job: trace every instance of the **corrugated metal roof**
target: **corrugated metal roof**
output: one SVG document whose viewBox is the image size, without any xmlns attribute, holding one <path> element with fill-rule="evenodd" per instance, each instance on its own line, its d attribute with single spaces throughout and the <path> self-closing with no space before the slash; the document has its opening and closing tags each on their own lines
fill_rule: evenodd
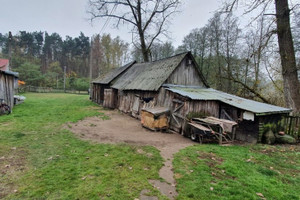
<svg viewBox="0 0 300 200">
<path fill-rule="evenodd" d="M 134 62 L 131 62 L 121 67 L 117 68 L 114 69 L 107 74 L 103 76 L 101 76 L 97 78 L 92 82 L 94 83 L 105 84 L 109 84 L 116 78 L 130 67 L 135 63 L 136 63 L 136 61 L 132 61 Z"/>
<path fill-rule="evenodd" d="M 166 88 L 166 89 L 189 98 L 193 100 L 213 100 L 220 101 L 222 102 L 241 109 L 255 113 L 258 115 L 263 115 L 277 113 L 287 113 L 291 112 L 291 109 L 289 109 L 281 107 L 255 101 L 243 98 L 223 92 L 209 88 L 194 88 L 174 87 Z"/>
<path fill-rule="evenodd" d="M 119 78 L 111 87 L 121 90 L 134 90 L 153 91 L 157 91 L 166 80 L 176 68 L 188 53 L 183 53 L 175 56 L 160 60 L 152 62 L 144 63 L 136 63 Z"/>
<path fill-rule="evenodd" d="M 8 71 L 4 71 L 0 70 L 0 72 L 1 72 L 5 74 L 15 76 L 15 77 L 19 77 L 19 73 L 18 72 Z"/>
</svg>

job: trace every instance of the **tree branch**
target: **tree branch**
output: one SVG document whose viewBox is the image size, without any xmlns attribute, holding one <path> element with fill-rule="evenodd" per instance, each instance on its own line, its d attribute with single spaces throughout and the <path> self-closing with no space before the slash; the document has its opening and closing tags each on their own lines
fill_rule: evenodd
<svg viewBox="0 0 300 200">
<path fill-rule="evenodd" d="M 93 15 L 93 18 L 104 17 L 110 17 L 115 18 L 119 20 L 123 20 L 132 24 L 136 26 L 137 24 L 131 20 L 126 18 L 123 16 L 119 16 L 111 14 L 103 14 L 99 15 Z"/>
<path fill-rule="evenodd" d="M 265 103 L 271 103 L 259 93 L 247 85 L 241 81 L 234 78 L 235 77 L 229 76 L 231 77 L 222 77 L 222 78 L 230 80 L 241 85 L 256 96 L 260 99 Z"/>
</svg>

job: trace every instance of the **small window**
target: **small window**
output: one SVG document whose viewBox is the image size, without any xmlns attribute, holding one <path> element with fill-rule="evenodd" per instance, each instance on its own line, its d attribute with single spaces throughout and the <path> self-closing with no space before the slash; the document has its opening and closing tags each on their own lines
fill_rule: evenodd
<svg viewBox="0 0 300 200">
<path fill-rule="evenodd" d="M 187 59 L 186 62 L 187 67 L 188 66 L 192 65 L 192 60 L 191 59 Z"/>
</svg>

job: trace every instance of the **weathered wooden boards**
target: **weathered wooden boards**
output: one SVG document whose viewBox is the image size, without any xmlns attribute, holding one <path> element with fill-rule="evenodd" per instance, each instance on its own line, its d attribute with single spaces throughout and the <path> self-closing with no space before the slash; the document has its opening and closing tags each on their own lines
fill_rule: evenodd
<svg viewBox="0 0 300 200">
<path fill-rule="evenodd" d="M 15 76 L 6 73 L 2 71 L 0 71 L 0 99 L 3 99 L 6 104 L 10 106 L 10 108 L 13 108 L 14 104 L 15 82 Z"/>
</svg>

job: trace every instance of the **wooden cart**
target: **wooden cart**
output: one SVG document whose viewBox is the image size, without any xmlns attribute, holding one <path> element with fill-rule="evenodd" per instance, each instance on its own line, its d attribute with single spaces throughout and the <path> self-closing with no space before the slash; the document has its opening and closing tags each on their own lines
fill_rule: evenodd
<svg viewBox="0 0 300 200">
<path fill-rule="evenodd" d="M 195 141 L 195 140 L 199 140 L 200 143 L 202 143 L 204 139 L 214 140 L 218 140 L 219 144 L 228 143 L 233 141 L 235 137 L 235 131 L 237 124 L 236 122 L 223 119 L 219 119 L 214 117 L 209 117 L 205 118 L 194 118 L 187 124 L 191 127 L 190 130 L 190 138 Z"/>
</svg>

